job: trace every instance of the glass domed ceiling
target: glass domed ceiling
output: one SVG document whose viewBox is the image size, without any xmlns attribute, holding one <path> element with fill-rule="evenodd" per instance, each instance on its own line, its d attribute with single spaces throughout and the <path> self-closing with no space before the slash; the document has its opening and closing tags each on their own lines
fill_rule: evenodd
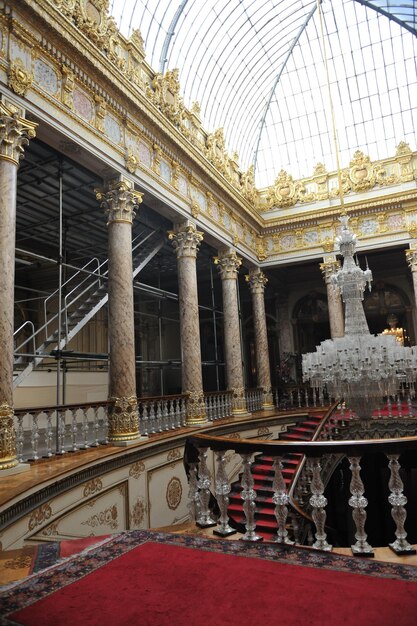
<svg viewBox="0 0 417 626">
<path fill-rule="evenodd" d="M 110 0 L 110 11 L 114 16 L 122 33 L 127 36 L 138 27 L 144 40 L 147 61 L 158 73 L 179 67 L 179 78 L 185 105 L 189 107 L 195 101 L 200 102 L 203 125 L 210 132 L 222 126 L 229 153 L 237 151 L 241 169 L 254 165 L 257 187 L 271 185 L 282 168 L 296 178 L 312 175 L 315 163 L 323 162 L 328 170 L 336 169 L 326 76 L 321 49 L 322 39 L 319 13 L 316 0 Z M 379 0 L 325 0 L 322 4 L 325 45 L 338 138 L 341 167 L 347 166 L 355 150 L 360 149 L 374 160 L 394 155 L 399 142 L 405 139 L 413 150 L 417 150 L 417 39 L 416 35 L 417 9 L 415 2 L 404 3 Z"/>
</svg>

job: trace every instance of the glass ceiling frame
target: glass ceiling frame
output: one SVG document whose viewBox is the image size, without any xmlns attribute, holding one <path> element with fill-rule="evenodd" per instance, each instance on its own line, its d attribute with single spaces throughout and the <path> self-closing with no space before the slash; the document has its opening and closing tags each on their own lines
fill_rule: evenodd
<svg viewBox="0 0 417 626">
<path fill-rule="evenodd" d="M 237 150 L 242 171 L 254 165 L 257 187 L 271 185 L 280 169 L 287 169 L 295 178 L 312 175 L 313 162 L 323 161 L 329 171 L 335 167 L 331 154 L 330 125 L 326 117 L 328 107 L 317 24 L 317 0 L 145 0 L 110 0 L 110 10 L 126 37 L 133 28 L 139 28 L 144 39 L 147 60 L 154 69 L 162 73 L 178 66 L 181 90 L 187 108 L 195 101 L 200 102 L 203 124 L 209 133 L 222 126 L 229 153 Z M 416 6 L 390 0 L 321 0 L 325 18 L 326 40 L 330 57 L 331 87 L 337 113 L 336 124 L 341 136 L 341 164 L 346 167 L 356 149 L 361 149 L 374 160 L 395 154 L 395 143 L 405 139 L 414 150 L 417 144 L 417 109 L 410 92 L 417 87 Z M 387 137 L 385 150 L 379 145 L 381 137 Z M 335 24 L 335 13 L 342 22 Z"/>
</svg>

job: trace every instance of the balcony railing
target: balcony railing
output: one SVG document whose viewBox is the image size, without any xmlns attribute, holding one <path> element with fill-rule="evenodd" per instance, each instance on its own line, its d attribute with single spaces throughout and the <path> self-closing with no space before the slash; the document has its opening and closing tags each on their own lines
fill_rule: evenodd
<svg viewBox="0 0 417 626">
<path fill-rule="evenodd" d="M 389 546 L 398 554 L 413 554 L 416 550 L 408 543 L 405 528 L 407 499 L 403 492 L 404 488 L 400 473 L 400 458 L 403 453 L 410 452 L 417 453 L 417 436 L 394 439 L 296 442 L 290 441 L 266 441 L 223 438 L 197 433 L 187 439 L 187 460 L 189 471 L 189 505 L 191 516 L 200 527 L 216 526 L 214 533 L 223 537 L 233 532 L 228 515 L 229 495 L 231 488 L 227 475 L 227 452 L 232 451 L 240 455 L 242 464 L 241 495 L 245 520 L 245 532 L 242 538 L 247 541 L 257 541 L 263 538 L 257 533 L 256 493 L 251 468 L 255 455 L 260 453 L 272 457 L 274 470 L 273 497 L 277 527 L 274 541 L 278 543 L 294 543 L 288 532 L 289 513 L 292 518 L 302 517 L 312 527 L 311 533 L 313 540 L 312 547 L 321 550 L 330 551 L 332 547 L 327 539 L 325 483 L 340 459 L 346 457 L 349 462 L 351 475 L 349 504 L 351 508 L 356 540 L 351 551 L 357 555 L 372 556 L 373 550 L 368 542 L 365 528 L 367 515 L 366 510 L 368 502 L 364 495 L 365 487 L 361 477 L 361 459 L 367 455 L 378 452 L 385 455 L 389 469 L 387 484 L 389 494 L 388 501 L 396 531 Z M 287 489 L 282 470 L 282 461 L 285 456 L 294 453 L 305 456 L 304 475 L 295 477 L 291 494 Z M 216 461 L 215 481 L 213 483 L 209 467 L 208 457 L 210 450 L 214 453 Z M 215 494 L 220 515 L 213 515 L 211 491 Z M 297 480 L 303 482 L 297 496 L 294 489 L 294 484 Z"/>
</svg>

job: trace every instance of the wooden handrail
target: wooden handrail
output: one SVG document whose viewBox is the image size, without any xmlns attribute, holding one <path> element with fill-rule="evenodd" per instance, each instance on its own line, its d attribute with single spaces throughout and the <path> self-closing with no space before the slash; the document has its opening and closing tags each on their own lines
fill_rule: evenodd
<svg viewBox="0 0 417 626">
<path fill-rule="evenodd" d="M 313 458 L 328 454 L 348 454 L 352 456 L 359 456 L 370 452 L 381 451 L 387 454 L 397 454 L 417 448 L 417 436 L 394 439 L 356 440 L 332 441 L 305 441 L 301 442 L 285 441 L 262 441 L 250 439 L 233 439 L 202 434 L 196 434 L 189 436 L 188 440 L 195 448 L 210 448 L 214 450 L 233 450 L 240 453 L 261 452 L 273 456 L 281 456 L 291 453 L 300 453 Z"/>
</svg>

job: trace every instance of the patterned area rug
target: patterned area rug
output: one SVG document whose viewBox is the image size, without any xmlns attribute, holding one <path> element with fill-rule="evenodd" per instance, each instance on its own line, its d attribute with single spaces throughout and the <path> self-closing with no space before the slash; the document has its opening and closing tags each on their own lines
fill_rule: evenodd
<svg viewBox="0 0 417 626">
<path fill-rule="evenodd" d="M 356 558 L 277 544 L 246 543 L 239 541 L 222 541 L 188 535 L 180 535 L 146 531 L 131 531 L 112 537 L 100 545 L 86 550 L 27 578 L 20 582 L 9 585 L 0 591 L 0 624 L 20 624 L 6 617 L 76 582 L 143 544 L 149 543 L 183 547 L 213 553 L 243 557 L 250 559 L 260 559 L 284 564 L 335 571 L 401 581 L 417 582 L 417 567 Z"/>
</svg>

